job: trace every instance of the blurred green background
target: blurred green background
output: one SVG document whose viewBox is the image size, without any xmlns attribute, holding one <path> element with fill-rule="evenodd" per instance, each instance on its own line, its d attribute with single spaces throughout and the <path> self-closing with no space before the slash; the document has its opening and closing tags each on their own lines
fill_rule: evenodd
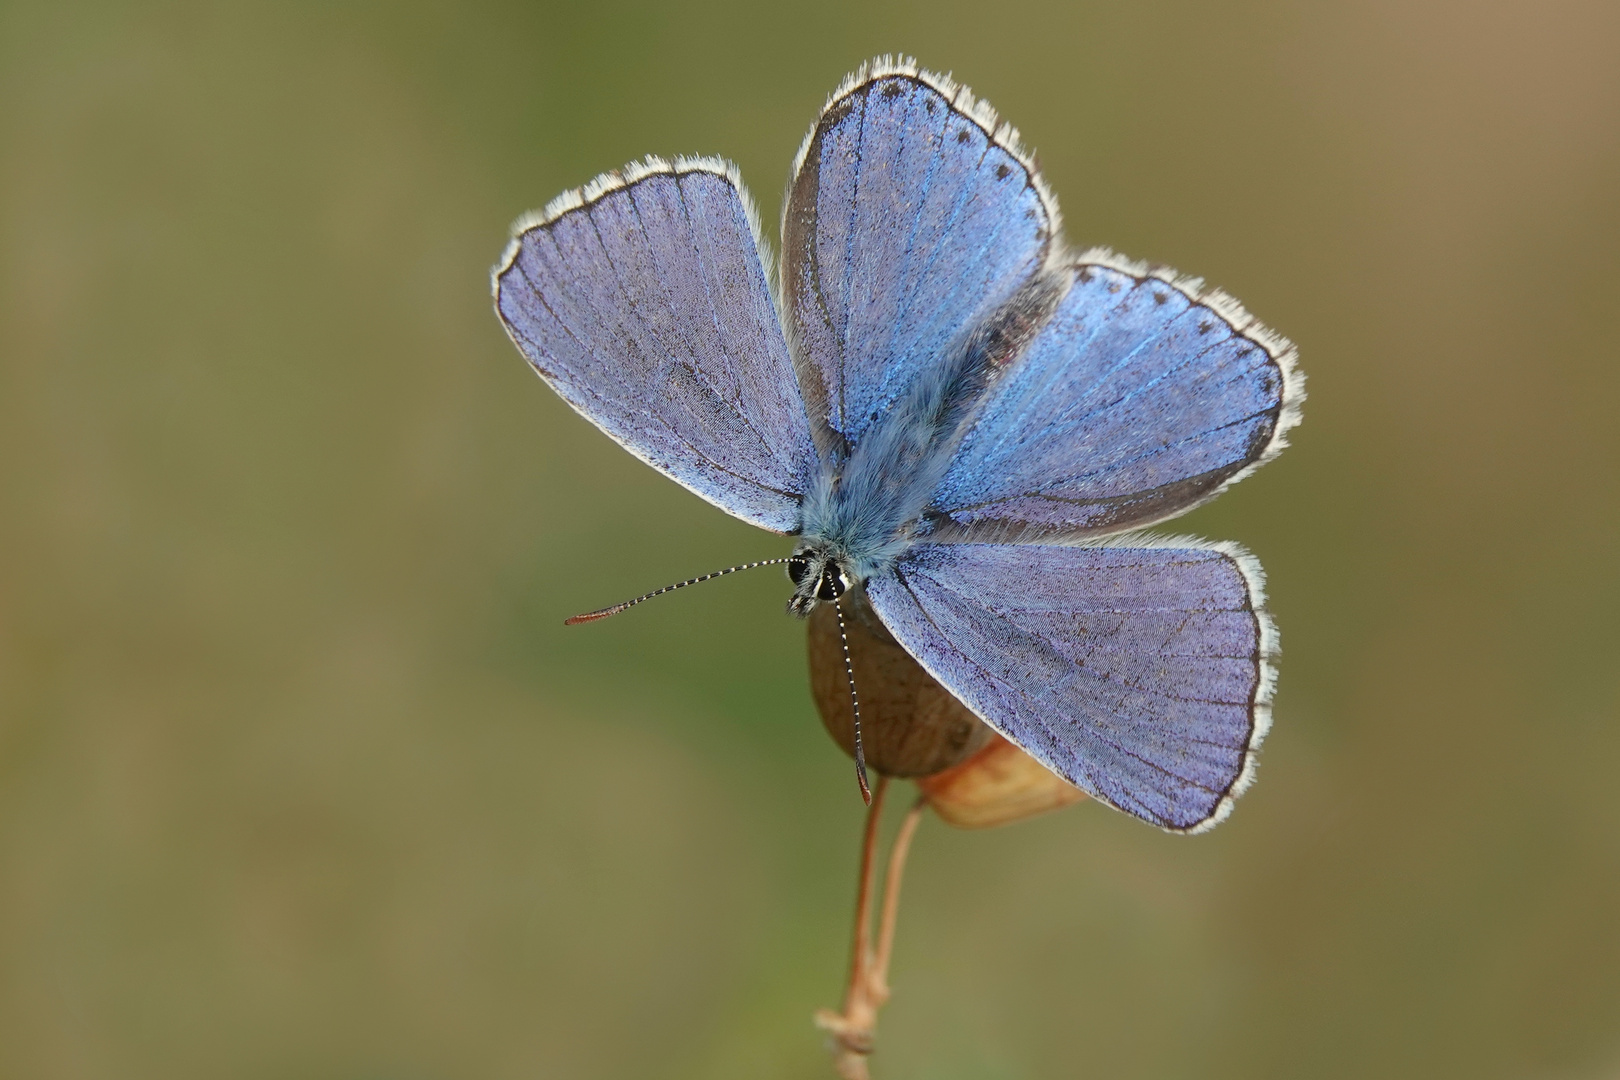
<svg viewBox="0 0 1620 1080">
<path fill-rule="evenodd" d="M 1620 561 L 1620 10 L 1612 1 L 872 4 L 165 3 L 96 5 L 14 0 L 0 8 L 0 1076 L 26 1078 L 811 1078 L 831 1075 L 810 1011 L 837 1002 L 844 971 L 860 807 L 848 764 L 815 721 L 784 579 L 748 574 L 576 631 L 560 618 L 695 573 L 788 550 L 654 475 L 577 418 L 528 371 L 491 314 L 486 276 L 517 214 L 643 153 L 715 152 L 736 160 L 772 221 L 790 157 L 830 89 L 868 55 L 900 48 L 965 80 L 1024 130 L 1066 211 L 1068 237 L 1206 275 L 1300 344 L 1312 394 L 1293 450 L 1184 526 L 1249 545 L 1265 562 L 1286 655 L 1259 784 L 1215 834 L 1177 839 L 1090 804 L 985 834 L 925 823 L 915 852 L 875 1074 L 900 1078 L 1609 1077 L 1620 1075 Z"/>
</svg>

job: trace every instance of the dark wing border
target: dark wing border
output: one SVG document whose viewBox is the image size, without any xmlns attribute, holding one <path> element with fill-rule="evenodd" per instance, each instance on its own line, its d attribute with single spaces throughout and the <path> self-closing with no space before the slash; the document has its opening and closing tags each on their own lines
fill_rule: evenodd
<svg viewBox="0 0 1620 1080">
<path fill-rule="evenodd" d="M 1271 433 L 1252 458 L 1215 484 L 1185 501 L 1167 503 L 1167 508 L 1158 515 L 1111 527 L 1076 528 L 1019 524 L 1009 521 L 989 521 L 963 524 L 951 520 L 948 513 L 931 508 L 929 514 L 935 530 L 926 538 L 933 543 L 1079 544 L 1158 526 L 1208 503 L 1278 456 L 1289 444 L 1287 434 L 1301 422 L 1306 379 L 1298 364 L 1298 350 L 1292 341 L 1261 323 L 1235 298 L 1219 288 L 1207 288 L 1203 278 L 1183 274 L 1170 267 L 1131 259 L 1101 245 L 1069 257 L 1067 269 L 1078 277 L 1094 266 L 1122 274 L 1141 284 L 1151 280 L 1163 283 L 1226 322 L 1232 333 L 1263 351 L 1280 372 L 1281 390 Z M 1176 483 L 1185 483 L 1199 478 L 1190 477 Z"/>
<path fill-rule="evenodd" d="M 1039 169 L 1034 153 L 1024 146 L 1017 128 L 1003 119 L 991 105 L 949 75 L 923 69 L 912 56 L 884 54 L 863 63 L 834 89 L 803 139 L 793 159 L 782 201 L 780 234 L 785 249 L 791 226 L 793 197 L 810 154 L 826 122 L 851 97 L 884 78 L 907 78 L 939 94 L 953 111 L 981 129 L 990 144 L 1008 153 L 1023 167 L 1047 217 L 1046 253 L 1042 265 L 1031 280 L 1053 273 L 1071 257 L 1062 233 L 1062 217 L 1058 202 Z M 814 364 L 805 359 L 797 334 L 786 274 L 776 273 L 777 306 L 804 397 L 818 451 L 825 457 L 847 454 L 849 448 L 828 423 L 828 390 Z"/>
<path fill-rule="evenodd" d="M 1292 341 L 1261 323 L 1235 298 L 1219 288 L 1206 288 L 1204 278 L 1182 274 L 1170 267 L 1130 259 L 1106 247 L 1094 246 L 1074 257 L 1071 263 L 1077 273 L 1089 266 L 1103 267 L 1143 281 L 1158 280 L 1180 293 L 1192 303 L 1205 306 L 1226 322 L 1234 334 L 1247 339 L 1266 353 L 1281 372 L 1282 387 L 1276 420 L 1271 435 L 1256 457 L 1194 501 L 1154 519 L 1130 525 L 1132 530 L 1150 527 L 1179 516 L 1210 501 L 1278 456 L 1288 445 L 1287 434 L 1302 421 L 1302 404 L 1306 397 L 1305 376 L 1298 366 L 1298 350 Z"/>
<path fill-rule="evenodd" d="M 1256 680 L 1250 707 L 1250 730 L 1239 771 L 1207 817 L 1185 828 L 1173 827 L 1121 808 L 1100 794 L 1085 790 L 1103 804 L 1176 835 L 1197 835 L 1211 830 L 1229 816 L 1236 800 L 1252 785 L 1256 773 L 1258 752 L 1271 728 L 1280 645 L 1277 627 L 1266 605 L 1265 576 L 1258 559 L 1236 541 L 1214 541 L 1187 535 L 1159 535 L 1128 532 L 1074 544 L 1049 545 L 1063 547 L 1139 549 L 1169 549 L 1213 551 L 1232 562 L 1243 580 L 1256 626 Z M 905 591 L 910 603 L 926 616 L 926 612 L 905 579 L 897 573 L 893 575 L 895 586 Z M 935 669 L 924 657 L 911 654 L 930 675 L 950 690 L 947 673 Z M 991 727 L 1001 730 L 995 722 L 974 710 Z M 1064 774 L 1041 762 L 1058 776 Z M 873 604 L 882 618 L 881 607 Z"/>
<path fill-rule="evenodd" d="M 763 233 L 759 211 L 734 162 L 712 155 L 680 155 L 671 159 L 649 154 L 644 159 L 604 173 L 583 185 L 558 194 L 541 209 L 524 212 L 510 225 L 508 245 L 490 272 L 491 295 L 497 319 L 521 355 L 528 356 L 500 308 L 501 280 L 512 268 L 522 248 L 523 236 L 536 229 L 547 227 L 571 213 L 589 207 L 609 195 L 630 188 L 648 178 L 663 175 L 675 178 L 701 172 L 722 178 L 737 195 L 750 231 L 764 276 L 767 295 L 775 310 L 778 325 L 786 336 L 789 324 L 782 317 L 776 252 Z M 745 516 L 706 493 L 677 480 L 680 485 L 731 516 L 772 532 L 781 531 Z M 603 432 L 635 458 L 664 475 L 670 475 L 638 447 L 610 433 Z M 598 427 L 597 421 L 562 393 L 558 395 L 585 420 Z M 804 493 L 780 493 L 802 499 Z"/>
<path fill-rule="evenodd" d="M 759 253 L 767 284 L 776 300 L 777 270 L 775 248 L 766 242 L 756 204 L 742 180 L 739 169 L 732 162 L 717 156 L 676 156 L 672 160 L 649 154 L 645 159 L 601 174 L 582 186 L 562 192 L 539 210 L 526 212 L 516 219 L 510 229 L 510 240 L 500 259 L 491 269 L 491 294 L 498 301 L 500 277 L 510 269 L 520 250 L 522 235 L 534 229 L 551 224 L 570 212 L 587 207 L 614 192 L 626 189 L 652 176 L 663 175 L 678 177 L 694 173 L 707 173 L 724 179 L 738 195 Z"/>
<path fill-rule="evenodd" d="M 1048 257 L 1048 267 L 1063 262 L 1060 242 L 1062 220 L 1056 197 L 1045 182 L 1036 162 L 1034 153 L 1024 147 L 1017 129 L 1002 118 L 991 105 L 951 77 L 924 69 L 912 57 L 884 55 L 866 62 L 845 78 L 831 94 L 801 143 L 791 166 L 787 190 L 791 192 L 824 121 L 844 100 L 873 82 L 892 77 L 906 77 L 931 89 L 945 98 L 952 109 L 978 126 L 990 142 L 1009 153 L 1023 165 L 1048 215 L 1049 231 L 1054 249 Z M 789 209 L 784 197 L 782 216 L 785 231 Z"/>
</svg>

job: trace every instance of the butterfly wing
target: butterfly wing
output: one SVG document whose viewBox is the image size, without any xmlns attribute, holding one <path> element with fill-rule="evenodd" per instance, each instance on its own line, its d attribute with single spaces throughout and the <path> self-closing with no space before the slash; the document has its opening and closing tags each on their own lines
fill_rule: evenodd
<svg viewBox="0 0 1620 1080">
<path fill-rule="evenodd" d="M 496 309 L 511 338 L 546 382 L 577 411 L 644 461 L 736 517 L 777 532 L 795 532 L 816 459 L 808 422 L 771 294 L 752 208 L 732 166 L 710 159 L 648 160 L 568 193 L 531 220 L 520 220 L 512 243 L 492 275 Z"/>
<path fill-rule="evenodd" d="M 880 61 L 860 69 L 835 93 L 801 148 L 788 190 L 783 227 L 783 309 L 796 340 L 796 361 L 819 448 L 829 460 L 838 460 L 921 372 L 946 360 L 953 348 L 1042 269 L 1055 245 L 1057 209 L 1012 130 L 964 88 L 907 63 Z"/>
<path fill-rule="evenodd" d="M 990 389 L 931 501 L 935 540 L 1024 540 L 1112 533 L 1171 518 L 1214 496 L 1281 451 L 1286 431 L 1297 422 L 1304 389 L 1291 344 L 1261 327 L 1227 295 L 1202 291 L 1199 282 L 1093 250 L 1077 258 L 1068 269 L 1073 284 L 1049 321 L 1038 331 L 1022 355 Z"/>
<path fill-rule="evenodd" d="M 876 575 L 866 585 L 870 601 L 894 636 L 935 678 L 993 727 L 1088 794 L 1170 831 L 1200 831 L 1219 822 L 1251 778 L 1254 754 L 1268 726 L 1276 634 L 1265 611 L 1258 563 L 1235 546 L 1179 538 L 1142 546 L 919 544 L 899 559 L 892 572 Z"/>
</svg>

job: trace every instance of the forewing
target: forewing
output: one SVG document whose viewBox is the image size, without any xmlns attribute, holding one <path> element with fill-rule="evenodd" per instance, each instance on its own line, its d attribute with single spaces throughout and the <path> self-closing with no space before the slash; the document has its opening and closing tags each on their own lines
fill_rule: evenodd
<svg viewBox="0 0 1620 1080">
<path fill-rule="evenodd" d="M 504 259 L 492 274 L 497 313 L 531 365 L 571 406 L 638 457 L 733 515 L 776 532 L 795 532 L 815 459 L 806 415 L 771 294 L 751 207 L 732 167 L 713 159 L 648 160 L 563 196 L 531 221 L 520 221 Z"/>
<path fill-rule="evenodd" d="M 1069 270 L 1073 283 L 1054 314 L 989 392 L 931 502 L 938 540 L 1028 540 L 1107 534 L 1173 517 L 1210 498 L 1282 450 L 1286 431 L 1298 421 L 1304 381 L 1294 368 L 1294 347 L 1255 322 L 1235 301 L 1221 293 L 1201 291 L 1201 283 L 1094 250 L 1078 258 Z"/>
<path fill-rule="evenodd" d="M 1276 635 L 1265 612 L 1258 564 L 1238 548 L 1182 538 L 1147 547 L 959 544 L 915 546 L 888 572 L 866 582 L 870 601 L 893 634 L 936 679 L 997 730 L 1087 793 L 1147 821 L 1173 831 L 1199 831 L 1220 822 L 1251 777 L 1254 753 L 1268 726 Z"/>
<path fill-rule="evenodd" d="M 949 362 L 952 349 L 1045 265 L 1057 227 L 1056 207 L 1012 130 L 964 88 L 908 64 L 883 61 L 859 70 L 836 92 L 801 148 L 784 207 L 783 307 L 796 339 L 795 357 L 819 446 L 835 458 L 848 448 L 924 369 Z"/>
</svg>

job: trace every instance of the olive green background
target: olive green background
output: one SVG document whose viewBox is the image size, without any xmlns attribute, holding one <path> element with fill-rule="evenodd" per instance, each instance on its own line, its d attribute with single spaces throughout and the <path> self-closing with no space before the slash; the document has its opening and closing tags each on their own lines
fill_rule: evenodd
<svg viewBox="0 0 1620 1080">
<path fill-rule="evenodd" d="M 0 9 L 0 1076 L 26 1078 L 814 1078 L 831 1074 L 810 1013 L 840 993 L 860 809 L 849 764 L 818 727 L 779 574 L 744 575 L 566 633 L 560 618 L 696 572 L 788 551 L 647 470 L 575 416 L 528 371 L 491 314 L 486 276 L 517 214 L 642 153 L 719 153 L 736 160 L 772 222 L 790 158 L 829 90 L 866 56 L 899 48 L 957 74 L 1024 130 L 1066 212 L 1068 237 L 1207 275 L 1300 345 L 1311 396 L 1290 452 L 1183 526 L 1247 544 L 1264 560 L 1285 648 L 1274 728 L 1256 787 L 1213 835 L 1178 839 L 1091 804 L 985 834 L 925 823 L 918 840 L 874 1073 L 901 1078 L 1604 1077 L 1620 1076 L 1620 349 L 1620 9 L 1609 1 L 873 4 L 157 3 L 125 6 L 12 1 Z"/>
</svg>

